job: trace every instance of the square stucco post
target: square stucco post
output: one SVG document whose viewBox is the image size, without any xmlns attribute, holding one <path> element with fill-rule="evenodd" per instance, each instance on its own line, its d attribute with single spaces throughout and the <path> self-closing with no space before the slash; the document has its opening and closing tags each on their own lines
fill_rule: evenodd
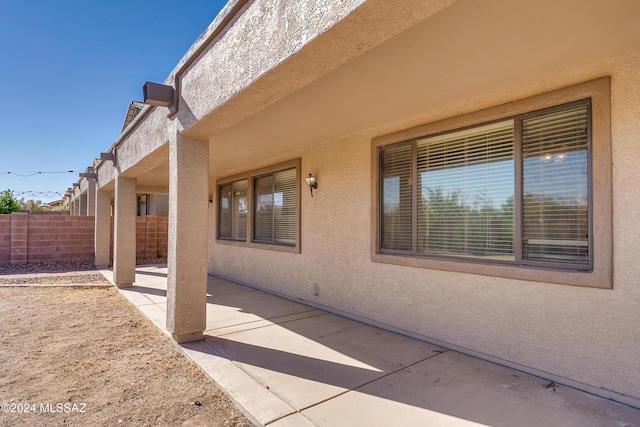
<svg viewBox="0 0 640 427">
<path fill-rule="evenodd" d="M 136 179 L 117 176 L 115 180 L 115 201 L 114 224 L 114 249 L 113 278 L 117 287 L 126 287 L 131 286 L 135 280 L 136 246 Z"/>
<path fill-rule="evenodd" d="M 95 252 L 95 265 L 102 268 L 107 267 L 110 262 L 110 239 L 111 217 L 111 194 L 107 191 L 95 191 L 96 200 L 95 205 L 95 234 L 94 238 Z"/>
<path fill-rule="evenodd" d="M 96 207 L 96 184 L 95 179 L 89 177 L 88 181 L 87 198 L 87 216 L 91 216 L 95 215 Z"/>
<path fill-rule="evenodd" d="M 168 285 L 167 296 L 167 328 L 178 343 L 201 340 L 206 326 L 206 306 L 208 239 L 208 141 L 188 139 L 178 134 L 175 140 L 169 142 L 169 167 L 171 171 L 169 185 Z"/>
<path fill-rule="evenodd" d="M 82 194 L 80 197 L 79 211 L 78 215 L 84 216 L 88 216 L 87 205 L 87 195 Z"/>
</svg>

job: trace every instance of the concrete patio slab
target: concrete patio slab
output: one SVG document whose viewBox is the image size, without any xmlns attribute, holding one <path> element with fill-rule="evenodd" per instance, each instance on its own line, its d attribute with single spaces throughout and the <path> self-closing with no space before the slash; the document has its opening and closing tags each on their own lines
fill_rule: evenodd
<svg viewBox="0 0 640 427">
<path fill-rule="evenodd" d="M 416 426 L 448 425 L 531 426 L 573 426 L 577 427 L 614 425 L 621 426 L 634 426 L 640 421 L 638 410 L 566 387 L 554 384 L 549 381 L 456 352 L 448 351 L 436 357 L 428 359 L 377 381 L 306 410 L 302 413 L 316 425 L 349 426 L 357 425 L 376 426 L 398 425 L 400 413 L 402 424 Z"/>
<path fill-rule="evenodd" d="M 245 414 L 258 425 L 265 425 L 274 420 L 280 419 L 297 411 L 245 372 L 233 362 L 218 352 L 214 348 L 203 341 L 199 342 L 185 343 L 182 347 L 187 355 L 207 373 L 241 408 L 245 408 Z"/>
<path fill-rule="evenodd" d="M 244 291 L 248 288 L 238 286 L 238 292 L 229 292 L 207 297 L 207 330 L 213 330 L 227 327 L 247 324 L 258 321 L 266 320 L 313 311 L 315 309 L 256 290 Z M 230 287 L 228 281 L 224 288 L 228 291 Z M 219 283 L 208 286 L 215 288 Z"/>
<path fill-rule="evenodd" d="M 354 321 L 219 278 L 208 277 L 206 340 L 180 345 L 185 355 L 193 360 L 234 400 L 247 416 L 257 424 L 278 427 L 301 426 L 386 426 L 393 425 L 464 426 L 481 425 L 504 426 L 633 426 L 640 425 L 640 410 L 553 383 L 547 380 Z M 138 265 L 135 285 L 119 291 L 166 334 L 166 269 Z M 104 271 L 105 278 L 112 279 L 109 271 Z"/>
<path fill-rule="evenodd" d="M 265 386 L 269 388 L 298 410 L 302 409 L 368 383 L 404 367 L 441 353 L 444 349 L 419 341 L 407 339 L 396 334 L 368 326 L 331 314 L 322 315 L 226 335 L 222 337 L 206 337 L 206 341 L 239 365 Z M 384 343 L 379 347 L 374 343 Z"/>
<path fill-rule="evenodd" d="M 208 280 L 207 287 L 207 291 L 208 295 L 212 296 L 216 296 L 230 294 L 246 292 L 256 292 L 256 290 L 251 288 L 233 283 L 226 280 L 210 276 Z"/>
<path fill-rule="evenodd" d="M 132 303 L 137 306 L 140 305 L 152 304 L 156 304 L 157 301 L 152 300 L 147 292 L 143 292 L 145 288 L 133 287 L 128 288 L 121 288 L 121 294 L 125 296 Z M 166 295 L 165 298 L 166 301 Z"/>
<path fill-rule="evenodd" d="M 247 330 L 256 329 L 277 324 L 285 323 L 305 318 L 308 318 L 320 315 L 326 314 L 325 311 L 312 309 L 312 310 L 276 317 L 266 320 L 266 319 L 238 324 L 212 329 L 205 331 L 208 335 L 221 337 L 230 334 Z"/>
<path fill-rule="evenodd" d="M 293 414 L 269 424 L 270 427 L 314 427 L 317 425 L 310 421 L 305 417 L 299 413 L 295 413 Z"/>
</svg>

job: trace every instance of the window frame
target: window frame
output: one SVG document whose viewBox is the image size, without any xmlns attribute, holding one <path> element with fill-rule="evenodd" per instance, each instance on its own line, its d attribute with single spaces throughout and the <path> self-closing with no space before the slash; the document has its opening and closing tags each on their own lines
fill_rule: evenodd
<svg viewBox="0 0 640 427">
<path fill-rule="evenodd" d="M 281 252 L 296 253 L 300 253 L 300 228 L 301 220 L 300 215 L 301 197 L 300 173 L 301 159 L 298 158 L 293 160 L 231 176 L 221 178 L 216 181 L 216 210 L 215 229 L 216 243 L 226 245 L 251 248 L 272 250 Z M 295 242 L 293 245 L 258 241 L 254 241 L 255 193 L 255 179 L 261 177 L 289 169 L 295 169 L 296 183 L 296 218 L 295 222 L 296 234 Z M 247 193 L 247 225 L 246 240 L 244 241 L 220 237 L 220 191 L 222 186 L 246 179 L 248 184 Z"/>
<path fill-rule="evenodd" d="M 372 139 L 372 218 L 372 242 L 371 255 L 373 261 L 407 266 L 549 283 L 594 287 L 607 289 L 612 288 L 613 265 L 612 258 L 613 247 L 612 212 L 610 78 L 605 77 L 577 85 L 457 117 L 451 118 Z M 591 134 L 589 156 L 590 161 L 589 178 L 591 189 L 589 204 L 589 213 L 591 220 L 590 254 L 593 260 L 592 269 L 588 271 L 568 269 L 564 266 L 555 266 L 532 263 L 522 264 L 509 264 L 469 258 L 454 258 L 383 251 L 381 247 L 382 225 L 381 213 L 382 205 L 381 193 L 380 148 L 431 135 L 442 134 L 528 114 L 557 108 L 589 98 L 591 106 Z M 516 185 L 522 186 L 520 156 L 519 153 L 514 160 Z M 516 193 L 516 203 L 520 202 L 517 195 L 521 193 L 521 187 Z"/>
</svg>

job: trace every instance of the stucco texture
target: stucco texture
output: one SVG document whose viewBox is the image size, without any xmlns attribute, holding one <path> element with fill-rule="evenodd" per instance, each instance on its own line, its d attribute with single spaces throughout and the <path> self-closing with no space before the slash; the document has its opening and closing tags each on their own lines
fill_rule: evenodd
<svg viewBox="0 0 640 427">
<path fill-rule="evenodd" d="M 637 165 L 640 160 L 640 102 L 640 83 L 637 72 L 640 65 L 640 50 L 546 75 L 541 78 L 495 87 L 495 91 L 449 104 L 447 114 L 461 114 L 607 75 L 611 75 L 612 105 L 614 261 L 613 289 L 607 290 L 499 278 L 371 262 L 371 210 L 371 138 L 436 119 L 440 111 L 416 112 L 405 119 L 386 122 L 375 128 L 334 139 L 292 155 L 302 156 L 302 176 L 310 172 L 318 177 L 319 187 L 312 199 L 305 187 L 301 194 L 301 253 L 297 255 L 264 250 L 235 247 L 215 242 L 215 209 L 210 209 L 210 272 L 356 315 L 415 334 L 599 388 L 610 390 L 636 399 L 640 398 L 639 327 L 640 306 L 640 265 L 635 248 L 640 238 L 636 212 L 640 209 L 640 196 L 637 190 Z"/>
</svg>

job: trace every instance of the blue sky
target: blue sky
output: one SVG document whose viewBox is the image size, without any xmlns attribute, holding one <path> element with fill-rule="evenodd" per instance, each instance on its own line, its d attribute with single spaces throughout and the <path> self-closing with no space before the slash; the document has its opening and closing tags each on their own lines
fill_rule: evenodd
<svg viewBox="0 0 640 427">
<path fill-rule="evenodd" d="M 60 199 L 59 195 L 27 195 L 27 191 L 64 193 L 99 153 L 107 150 L 119 134 L 129 102 L 142 99 L 142 87 L 145 81 L 163 82 L 187 50 L 212 21 L 227 1 L 223 0 L 190 0 L 183 2 L 164 0 L 0 0 L 0 190 L 11 189 L 20 197 L 49 201 Z M 25 178 L 14 175 L 38 172 L 59 172 L 71 170 L 77 173 L 42 174 Z"/>
</svg>

